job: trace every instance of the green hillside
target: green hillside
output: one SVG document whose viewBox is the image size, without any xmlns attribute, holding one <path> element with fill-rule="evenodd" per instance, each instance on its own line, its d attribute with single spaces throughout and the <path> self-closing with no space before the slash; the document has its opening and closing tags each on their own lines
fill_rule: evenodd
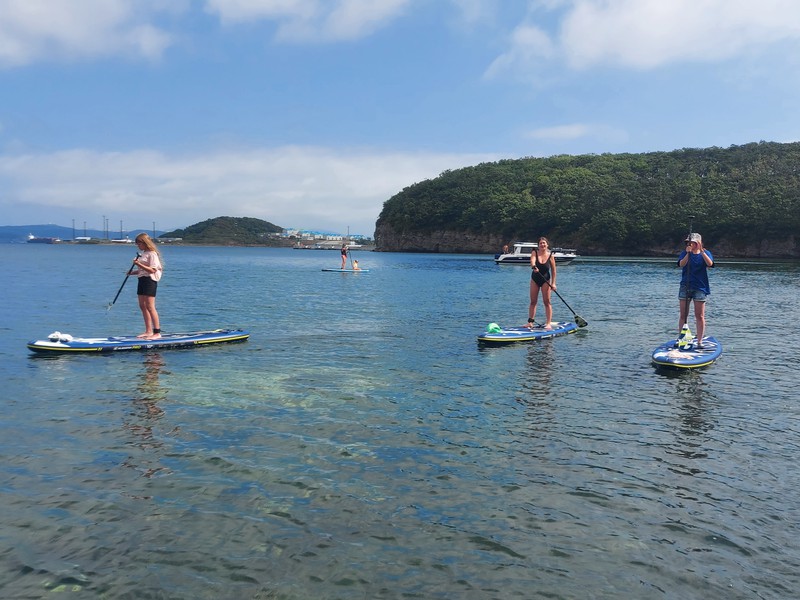
<svg viewBox="0 0 800 600">
<path fill-rule="evenodd" d="M 190 226 L 184 229 L 180 229 L 165 233 L 158 237 L 165 238 L 182 238 L 183 242 L 214 245 L 286 245 L 287 242 L 272 235 L 281 232 L 283 228 L 263 220 L 247 217 L 230 217 L 224 216 L 207 220 Z"/>
<path fill-rule="evenodd" d="M 506 160 L 445 172 L 438 177 L 409 186 L 385 202 L 376 227 L 376 242 L 386 249 L 408 233 L 451 231 L 490 236 L 507 240 L 532 239 L 545 234 L 560 245 L 611 253 L 646 253 L 652 248 L 674 242 L 685 231 L 691 214 L 707 240 L 726 240 L 732 244 L 757 244 L 764 240 L 795 240 L 800 229 L 800 143 L 772 143 L 762 142 L 726 148 L 685 149 L 668 152 L 566 156 Z"/>
</svg>

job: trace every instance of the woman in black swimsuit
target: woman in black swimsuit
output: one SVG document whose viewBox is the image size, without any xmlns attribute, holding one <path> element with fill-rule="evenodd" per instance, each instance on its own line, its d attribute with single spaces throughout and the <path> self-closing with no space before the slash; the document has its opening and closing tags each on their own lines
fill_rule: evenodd
<svg viewBox="0 0 800 600">
<path fill-rule="evenodd" d="M 342 264 L 341 268 L 343 271 L 346 267 L 347 258 L 348 250 L 347 243 L 342 244 L 341 253 Z"/>
<path fill-rule="evenodd" d="M 539 292 L 541 291 L 546 317 L 544 328 L 551 329 L 552 312 L 551 297 L 551 290 L 556 290 L 556 264 L 547 239 L 540 236 L 536 249 L 532 252 L 530 261 L 532 270 L 530 289 L 529 317 L 527 326 L 531 328 L 535 326 L 534 322 Z"/>
</svg>

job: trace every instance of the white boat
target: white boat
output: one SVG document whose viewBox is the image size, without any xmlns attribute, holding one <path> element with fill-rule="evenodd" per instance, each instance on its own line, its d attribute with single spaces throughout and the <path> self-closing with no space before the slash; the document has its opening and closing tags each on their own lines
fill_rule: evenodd
<svg viewBox="0 0 800 600">
<path fill-rule="evenodd" d="M 51 244 L 60 243 L 62 239 L 55 237 L 37 237 L 30 233 L 27 239 L 27 243 L 38 243 Z"/>
<path fill-rule="evenodd" d="M 535 242 L 515 242 L 513 246 L 513 251 L 508 253 L 497 254 L 494 259 L 497 264 L 519 264 L 530 265 L 530 258 L 532 253 L 539 245 Z M 568 264 L 575 260 L 578 256 L 576 249 L 569 249 L 554 247 L 552 251 L 557 264 Z"/>
</svg>

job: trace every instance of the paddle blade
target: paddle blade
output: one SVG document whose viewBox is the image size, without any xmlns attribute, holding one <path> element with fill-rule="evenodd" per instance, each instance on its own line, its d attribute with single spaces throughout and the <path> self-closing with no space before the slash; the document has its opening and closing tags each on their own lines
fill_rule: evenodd
<svg viewBox="0 0 800 600">
<path fill-rule="evenodd" d="M 577 315 L 575 315 L 575 321 L 578 326 L 578 327 L 582 328 L 588 326 L 588 322 L 584 319 L 581 317 Z"/>
</svg>

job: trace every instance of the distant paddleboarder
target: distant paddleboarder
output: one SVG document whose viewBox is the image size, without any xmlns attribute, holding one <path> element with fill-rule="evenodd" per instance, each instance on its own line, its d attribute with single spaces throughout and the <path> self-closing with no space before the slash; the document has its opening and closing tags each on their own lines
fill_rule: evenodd
<svg viewBox="0 0 800 600">
<path fill-rule="evenodd" d="M 343 243 L 341 250 L 341 258 L 342 262 L 341 264 L 341 268 L 343 271 L 346 267 L 347 258 L 348 254 L 348 248 L 347 243 Z"/>
</svg>

